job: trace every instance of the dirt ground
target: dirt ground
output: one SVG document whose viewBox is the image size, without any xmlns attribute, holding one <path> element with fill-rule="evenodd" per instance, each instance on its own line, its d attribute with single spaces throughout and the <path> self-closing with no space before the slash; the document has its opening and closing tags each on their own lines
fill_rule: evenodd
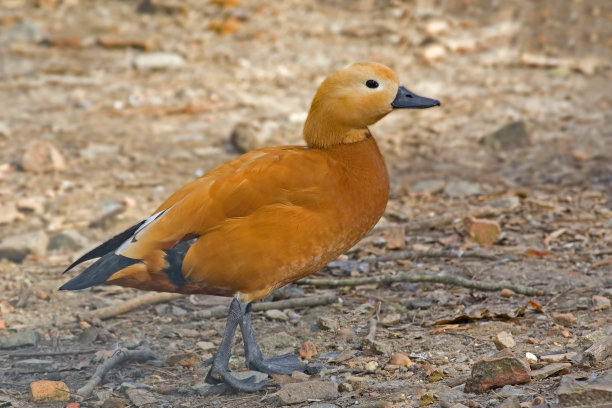
<svg viewBox="0 0 612 408">
<path fill-rule="evenodd" d="M 334 304 L 253 315 L 265 355 L 296 352 L 304 341 L 313 341 L 320 354 L 311 361 L 328 365 L 315 379 L 343 383 L 337 396 L 322 402 L 304 400 L 295 406 L 449 406 L 496 407 L 515 395 L 523 405 L 556 404 L 561 374 L 584 380 L 611 371 L 610 357 L 590 366 L 574 361 L 560 373 L 476 394 L 466 393 L 463 387 L 475 363 L 497 351 L 492 338 L 502 332 L 512 333 L 516 354 L 541 356 L 584 350 L 587 334 L 612 326 L 612 92 L 612 5 L 611 1 L 351 0 L 265 2 L 252 0 L 166 1 L 0 0 L 0 252 L 9 259 L 0 260 L 0 343 L 16 333 L 37 332 L 38 345 L 0 349 L 0 407 L 31 407 L 30 382 L 43 379 L 62 380 L 75 393 L 93 374 L 101 359 L 117 347 L 153 349 L 157 360 L 127 364 L 111 372 L 82 406 L 257 407 L 285 405 L 276 393 L 287 378 L 274 378 L 260 393 L 204 396 L 197 392 L 207 372 L 204 362 L 220 339 L 226 319 L 203 317 L 202 311 L 229 300 L 192 296 L 148 306 L 106 320 L 80 321 L 78 314 L 132 299 L 140 292 L 111 286 L 67 294 L 56 289 L 69 278 L 60 273 L 79 254 L 148 216 L 164 198 L 188 181 L 247 150 L 265 145 L 301 143 L 301 128 L 314 92 L 325 75 L 353 61 L 374 60 L 392 66 L 410 91 L 441 100 L 442 108 L 393 113 L 372 128 L 390 169 L 392 193 L 385 217 L 365 241 L 315 276 L 334 280 L 382 275 L 444 273 L 487 283 L 505 282 L 537 289 L 542 294 L 502 296 L 501 290 L 483 291 L 450 284 L 402 282 L 334 287 L 294 284 L 273 295 L 272 300 L 336 293 Z M 501 227 L 501 236 L 489 247 L 472 242 L 467 217 L 494 219 Z M 52 361 L 53 369 L 27 372 L 18 363 L 31 357 Z M 415 365 L 405 367 L 389 366 L 390 352 L 407 354 Z M 375 340 L 381 349 L 367 346 L 368 321 L 379 319 Z M 340 351 L 353 349 L 357 355 L 343 362 L 330 361 Z M 242 347 L 235 347 L 232 369 L 242 370 Z M 39 405 L 64 408 L 66 401 Z M 7 250 L 17 239 L 24 248 Z"/>
</svg>

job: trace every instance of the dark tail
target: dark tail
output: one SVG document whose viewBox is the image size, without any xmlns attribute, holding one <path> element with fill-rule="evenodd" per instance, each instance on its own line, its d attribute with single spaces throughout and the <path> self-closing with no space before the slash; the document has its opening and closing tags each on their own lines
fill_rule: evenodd
<svg viewBox="0 0 612 408">
<path fill-rule="evenodd" d="M 63 285 L 58 289 L 63 290 L 76 290 L 83 289 L 94 286 L 104 284 L 109 277 L 118 271 L 141 261 L 115 254 L 111 252 L 103 256 L 80 274 Z M 105 246 L 116 238 L 116 237 L 92 251 L 91 253 Z M 95 257 L 93 256 L 87 259 Z"/>
<path fill-rule="evenodd" d="M 101 257 L 115 250 L 124 242 L 132 236 L 136 231 L 146 220 L 144 220 L 126 230 L 100 245 L 82 256 L 70 265 L 63 273 L 67 272 L 79 264 L 92 259 Z M 90 269 L 100 261 L 98 261 L 89 268 Z"/>
</svg>

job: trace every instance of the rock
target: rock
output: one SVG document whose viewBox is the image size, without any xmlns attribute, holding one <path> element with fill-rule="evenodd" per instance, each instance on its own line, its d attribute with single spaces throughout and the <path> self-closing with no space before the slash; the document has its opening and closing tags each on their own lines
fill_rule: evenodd
<svg viewBox="0 0 612 408">
<path fill-rule="evenodd" d="M 57 370 L 57 365 L 54 361 L 50 360 L 34 359 L 24 359 L 16 362 L 14 366 L 17 372 L 24 374 L 29 373 L 38 373 L 51 372 Z"/>
<path fill-rule="evenodd" d="M 9 224 L 16 221 L 23 219 L 24 215 L 18 211 L 15 204 L 10 202 L 5 203 L 0 203 L 0 225 L 5 224 Z"/>
<path fill-rule="evenodd" d="M 34 43 L 40 42 L 42 39 L 42 35 L 38 24 L 32 21 L 24 19 L 19 22 L 12 27 L 8 32 L 7 37 L 9 43 L 25 43 L 29 42 Z"/>
<path fill-rule="evenodd" d="M 390 355 L 392 353 L 392 349 L 390 345 L 386 343 L 376 340 L 364 339 L 363 346 L 376 354 L 386 355 Z"/>
<path fill-rule="evenodd" d="M 531 372 L 529 364 L 526 359 L 517 357 L 508 349 L 504 349 L 491 358 L 485 358 L 479 361 L 473 366 L 471 376 L 466 383 L 465 388 L 465 392 L 481 393 L 491 388 L 509 385 L 527 383 L 531 380 Z"/>
<path fill-rule="evenodd" d="M 322 403 L 314 403 L 316 404 L 306 405 L 308 406 L 303 406 L 303 408 L 338 408 L 340 407 L 334 404 Z"/>
<path fill-rule="evenodd" d="M 404 353 L 395 353 L 391 354 L 389 363 L 393 365 L 408 367 L 409 367 L 415 364 L 410 360 L 409 356 Z"/>
<path fill-rule="evenodd" d="M 585 349 L 590 347 L 594 344 L 608 336 L 612 334 L 612 324 L 603 328 L 598 329 L 587 334 L 579 338 L 579 345 Z"/>
<path fill-rule="evenodd" d="M 339 391 L 342 392 L 352 392 L 354 388 L 353 387 L 351 384 L 347 383 L 341 383 L 339 386 Z"/>
<path fill-rule="evenodd" d="M 381 321 L 381 323 L 385 326 L 391 326 L 397 323 L 401 320 L 402 316 L 401 314 L 397 313 L 391 313 L 393 314 L 388 314 L 383 317 Z"/>
<path fill-rule="evenodd" d="M 44 210 L 43 202 L 41 200 L 37 200 L 32 198 L 22 198 L 17 201 L 16 206 L 17 210 L 23 213 L 38 214 L 42 214 Z"/>
<path fill-rule="evenodd" d="M 565 327 L 569 327 L 573 325 L 576 321 L 577 320 L 575 316 L 571 313 L 562 313 L 564 314 L 554 312 L 553 314 L 553 318 L 554 322 L 560 325 Z"/>
<path fill-rule="evenodd" d="M 365 369 L 368 371 L 376 371 L 379 365 L 377 361 L 373 360 L 368 362 L 365 365 Z"/>
<path fill-rule="evenodd" d="M 280 349 L 295 346 L 296 341 L 294 337 L 285 332 L 281 332 L 276 334 L 262 338 L 259 343 L 262 350 L 267 351 L 273 351 L 276 349 Z"/>
<path fill-rule="evenodd" d="M 31 142 L 27 145 L 26 150 L 21 159 L 21 166 L 25 171 L 38 173 L 41 172 L 54 172 L 63 170 L 66 166 L 65 160 L 61 154 L 50 141 L 43 139 L 39 139 Z"/>
<path fill-rule="evenodd" d="M 0 122 L 0 138 L 3 138 L 8 139 L 11 135 L 11 131 L 9 127 L 5 122 L 1 121 Z"/>
<path fill-rule="evenodd" d="M 598 376 L 591 379 L 586 383 L 577 381 L 569 375 L 563 376 L 557 391 L 559 407 L 606 407 L 612 400 L 612 370 L 608 370 Z"/>
<path fill-rule="evenodd" d="M 197 360 L 198 354 L 191 352 L 181 353 L 172 355 L 167 358 L 167 364 L 171 366 L 175 366 L 192 367 Z"/>
<path fill-rule="evenodd" d="M 113 397 L 109 397 L 102 402 L 101 408 L 124 408 L 130 406 L 130 400 L 123 398 Z"/>
<path fill-rule="evenodd" d="M 118 145 L 92 144 L 90 144 L 84 148 L 79 151 L 79 155 L 84 158 L 91 160 L 95 160 L 101 157 L 108 156 L 114 156 L 118 155 L 120 150 L 120 146 Z"/>
<path fill-rule="evenodd" d="M 538 357 L 534 354 L 530 352 L 526 352 L 525 355 L 526 360 L 531 364 L 536 364 L 538 361 Z"/>
<path fill-rule="evenodd" d="M 515 121 L 504 126 L 488 136 L 482 139 L 481 143 L 488 147 L 503 151 L 509 149 L 523 147 L 529 144 L 529 139 L 525 124 L 523 121 Z"/>
<path fill-rule="evenodd" d="M 21 262 L 30 254 L 39 256 L 43 256 L 46 252 L 49 239 L 43 230 L 34 232 L 8 237 L 0 241 L 0 259 L 4 258 L 14 262 Z"/>
<path fill-rule="evenodd" d="M 444 188 L 446 184 L 445 180 L 439 179 L 431 179 L 429 180 L 421 180 L 417 182 L 411 186 L 411 191 L 417 193 L 429 194 L 432 195 L 441 192 Z"/>
<path fill-rule="evenodd" d="M 90 246 L 88 239 L 86 238 L 77 231 L 73 229 L 68 229 L 59 231 L 51 235 L 49 239 L 48 250 L 55 250 L 64 249 L 72 251 L 77 251 Z"/>
<path fill-rule="evenodd" d="M 499 408 L 520 408 L 520 402 L 517 396 L 512 396 L 503 401 L 499 406 Z"/>
<path fill-rule="evenodd" d="M 196 347 L 197 345 L 201 350 L 205 351 L 209 351 L 215 349 L 216 347 L 213 342 L 207 341 L 201 341 L 196 343 Z"/>
<path fill-rule="evenodd" d="M 449 25 L 447 21 L 440 19 L 433 19 L 428 21 L 427 21 L 425 25 L 424 30 L 429 36 L 437 36 L 446 32 L 449 30 Z"/>
<path fill-rule="evenodd" d="M 287 404 L 296 404 L 304 402 L 308 400 L 317 399 L 321 399 L 319 400 L 336 398 L 338 395 L 338 386 L 335 382 L 323 381 L 308 381 L 304 382 L 283 384 L 277 394 L 282 403 Z"/>
<path fill-rule="evenodd" d="M 158 406 L 160 405 L 160 399 L 157 395 L 150 391 L 146 389 L 138 388 L 130 388 L 126 390 L 126 393 L 132 403 L 137 407 L 149 405 Z"/>
<path fill-rule="evenodd" d="M 592 366 L 604 360 L 612 355 L 612 336 L 607 336 L 594 344 L 584 352 L 580 361 L 585 364 Z"/>
<path fill-rule="evenodd" d="M 536 380 L 540 380 L 546 378 L 566 369 L 572 366 L 570 363 L 555 363 L 545 366 L 542 368 L 531 372 L 531 377 Z"/>
<path fill-rule="evenodd" d="M 463 222 L 468 233 L 472 241 L 484 246 L 492 245 L 494 243 L 498 240 L 501 234 L 501 228 L 498 222 L 493 220 L 473 218 L 474 217 L 466 217 Z"/>
<path fill-rule="evenodd" d="M 174 69 L 183 67 L 187 64 L 181 55 L 174 53 L 167 53 L 160 52 L 156 53 L 139 54 L 134 60 L 134 67 L 139 70 L 151 70 Z"/>
<path fill-rule="evenodd" d="M 318 355 L 318 352 L 315 343 L 311 341 L 307 341 L 302 344 L 302 345 L 299 352 L 301 358 L 306 359 L 310 359 Z"/>
<path fill-rule="evenodd" d="M 575 352 L 567 352 L 569 353 L 556 354 L 548 355 L 544 355 L 540 357 L 540 360 L 547 363 L 557 363 L 570 360 L 574 357 L 575 357 L 577 353 Z"/>
<path fill-rule="evenodd" d="M 509 289 L 505 288 L 501 290 L 500 295 L 505 298 L 509 298 L 513 296 L 515 293 L 515 292 Z"/>
<path fill-rule="evenodd" d="M 0 349 L 8 349 L 27 346 L 34 346 L 38 345 L 42 337 L 39 331 L 30 330 L 32 331 L 26 331 L 18 332 L 12 335 L 0 339 Z"/>
<path fill-rule="evenodd" d="M 462 180 L 457 181 L 452 181 L 448 182 L 444 188 L 443 192 L 447 195 L 452 198 L 459 198 L 474 195 L 478 195 L 482 193 L 482 189 L 478 183 L 474 183 Z"/>
<path fill-rule="evenodd" d="M 501 350 L 505 348 L 515 348 L 516 344 L 511 333 L 506 331 L 503 331 L 498 333 L 494 336 L 493 341 L 498 350 Z"/>
<path fill-rule="evenodd" d="M 422 59 L 425 63 L 432 64 L 439 61 L 443 60 L 447 55 L 447 51 L 444 45 L 437 43 L 430 43 L 421 50 L 419 54 Z"/>
<path fill-rule="evenodd" d="M 338 324 L 337 320 L 332 318 L 326 317 L 319 317 L 317 321 L 318 326 L 322 329 L 326 330 L 337 331 L 338 329 Z"/>
<path fill-rule="evenodd" d="M 283 312 L 277 309 L 270 309 L 265 312 L 266 317 L 271 320 L 283 321 L 287 321 L 288 319 L 287 315 Z"/>
<path fill-rule="evenodd" d="M 64 382 L 58 381 L 52 381 L 42 380 L 33 382 L 30 385 L 31 398 L 33 402 L 38 403 L 57 401 L 67 401 L 70 397 L 70 392 L 68 387 Z"/>
<path fill-rule="evenodd" d="M 606 297 L 597 295 L 593 295 L 591 299 L 592 300 L 593 310 L 596 311 L 606 310 L 611 308 L 611 300 Z"/>
</svg>

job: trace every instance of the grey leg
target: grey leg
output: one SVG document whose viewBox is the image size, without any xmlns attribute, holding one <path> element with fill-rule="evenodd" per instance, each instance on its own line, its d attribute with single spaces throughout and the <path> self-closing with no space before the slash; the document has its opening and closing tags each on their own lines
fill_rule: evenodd
<svg viewBox="0 0 612 408">
<path fill-rule="evenodd" d="M 254 376 L 244 380 L 238 380 L 231 375 L 228 366 L 233 342 L 237 326 L 242 324 L 243 317 L 248 306 L 233 298 L 230 306 L 225 329 L 224 335 L 212 362 L 212 366 L 206 378 L 206 382 L 210 384 L 215 384 L 224 383 L 238 391 L 252 392 L 261 389 L 269 380 L 267 379 L 256 384 Z"/>
<path fill-rule="evenodd" d="M 305 368 L 300 363 L 298 357 L 294 354 L 287 354 L 264 359 L 261 351 L 256 341 L 252 325 L 251 314 L 252 303 L 248 303 L 240 321 L 240 326 L 243 338 L 246 364 L 249 369 L 271 374 L 284 374 L 291 375 L 293 371 L 305 372 Z"/>
</svg>

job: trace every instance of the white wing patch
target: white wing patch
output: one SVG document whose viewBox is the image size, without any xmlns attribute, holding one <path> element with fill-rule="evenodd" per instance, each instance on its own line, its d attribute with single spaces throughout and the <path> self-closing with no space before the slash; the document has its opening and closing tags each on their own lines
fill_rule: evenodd
<svg viewBox="0 0 612 408">
<path fill-rule="evenodd" d="M 150 224 L 159 219 L 172 207 L 164 210 L 152 215 L 152 216 L 145 220 L 145 222 L 136 230 L 132 236 L 125 241 L 115 250 L 114 254 L 119 254 L 129 247 L 133 242 L 137 241 L 137 237 L 139 233 L 150 225 Z"/>
</svg>

